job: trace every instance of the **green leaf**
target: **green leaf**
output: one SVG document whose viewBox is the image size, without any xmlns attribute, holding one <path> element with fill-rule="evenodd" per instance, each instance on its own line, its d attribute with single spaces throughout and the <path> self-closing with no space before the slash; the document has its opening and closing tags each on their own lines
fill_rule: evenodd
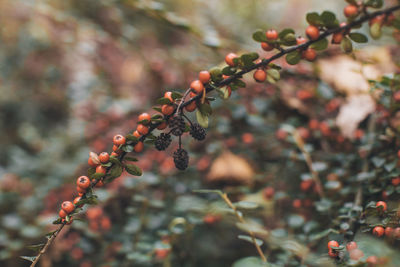
<svg viewBox="0 0 400 267">
<path fill-rule="evenodd" d="M 137 162 L 138 160 L 138 159 L 133 157 L 127 156 L 123 159 L 127 161 Z"/>
<path fill-rule="evenodd" d="M 240 239 L 251 243 L 254 244 L 253 241 L 253 240 L 251 236 L 243 235 L 238 235 L 239 240 Z M 262 246 L 263 242 L 262 240 L 255 238 L 255 240 L 258 245 L 258 246 Z"/>
<path fill-rule="evenodd" d="M 256 53 L 250 53 L 246 54 L 242 54 L 240 58 L 242 63 L 245 68 L 250 68 L 256 64 L 254 62 L 257 58 L 258 60 L 259 55 Z"/>
<path fill-rule="evenodd" d="M 115 164 L 121 164 L 121 163 L 117 157 L 113 156 L 110 157 L 110 162 L 114 163 Z"/>
<path fill-rule="evenodd" d="M 159 114 L 154 114 L 151 118 L 152 122 L 154 120 L 163 119 L 163 116 Z"/>
<path fill-rule="evenodd" d="M 351 40 L 346 37 L 345 36 L 341 42 L 341 48 L 343 51 L 343 52 L 347 53 L 351 53 L 353 49 Z"/>
<path fill-rule="evenodd" d="M 121 165 L 122 164 L 114 164 L 114 166 L 110 168 L 109 175 L 109 179 L 106 180 L 112 180 L 121 176 L 123 169 Z"/>
<path fill-rule="evenodd" d="M 318 51 L 325 50 L 328 46 L 328 40 L 325 38 L 322 39 L 310 45 L 310 47 Z"/>
<path fill-rule="evenodd" d="M 126 152 L 128 153 L 133 151 L 134 150 L 134 146 L 132 145 L 123 145 L 121 149 Z"/>
<path fill-rule="evenodd" d="M 193 192 L 198 193 L 204 193 L 206 194 L 211 193 L 215 193 L 221 195 L 224 193 L 220 190 L 206 189 L 199 189 L 197 190 L 193 190 Z"/>
<path fill-rule="evenodd" d="M 160 105 L 168 104 L 172 104 L 172 101 L 171 103 L 170 99 L 163 97 L 162 97 L 158 99 L 157 98 L 156 103 Z"/>
<path fill-rule="evenodd" d="M 269 68 L 271 69 L 267 69 L 267 75 L 271 77 L 276 81 L 280 79 L 280 73 L 277 69 Z"/>
<path fill-rule="evenodd" d="M 312 13 L 307 13 L 306 18 L 307 22 L 312 25 L 317 26 L 322 26 L 323 24 L 323 22 L 321 18 L 318 13 L 314 12 L 310 12 Z"/>
<path fill-rule="evenodd" d="M 375 23 L 371 25 L 369 29 L 370 29 L 370 34 L 373 39 L 375 39 L 375 40 L 380 38 L 382 34 L 381 25 L 380 23 Z"/>
<path fill-rule="evenodd" d="M 350 33 L 349 35 L 350 39 L 354 41 L 354 42 L 361 43 L 367 43 L 368 41 L 368 37 L 361 33 Z"/>
<path fill-rule="evenodd" d="M 366 2 L 365 0 L 365 5 L 369 7 L 376 8 L 381 8 L 383 5 L 383 0 L 367 0 Z"/>
<path fill-rule="evenodd" d="M 286 60 L 288 64 L 293 65 L 297 64 L 300 60 L 301 59 L 301 55 L 299 51 L 295 51 L 288 53 L 286 56 Z"/>
<path fill-rule="evenodd" d="M 240 209 L 256 209 L 260 206 L 257 203 L 245 201 L 241 201 L 233 204 L 235 205 L 235 206 Z"/>
<path fill-rule="evenodd" d="M 171 95 L 172 99 L 174 100 L 182 98 L 183 96 L 180 92 L 174 91 L 173 91 Z"/>
<path fill-rule="evenodd" d="M 38 252 L 43 248 L 45 244 L 42 243 L 40 244 L 31 245 L 27 246 L 27 248 L 36 252 Z"/>
<path fill-rule="evenodd" d="M 294 30 L 290 28 L 285 28 L 287 29 L 283 29 L 278 35 L 279 39 L 284 39 L 286 35 L 291 34 L 295 34 L 295 31 Z"/>
<path fill-rule="evenodd" d="M 225 100 L 229 98 L 229 91 L 227 87 L 223 87 L 221 88 L 217 88 L 217 91 L 220 97 Z"/>
<path fill-rule="evenodd" d="M 107 163 L 103 164 L 105 163 L 101 164 L 101 166 L 106 167 L 110 167 L 113 165 L 111 164 L 113 163 L 109 162 Z"/>
<path fill-rule="evenodd" d="M 327 236 L 331 233 L 334 232 L 334 233 L 338 233 L 339 232 L 333 229 L 329 228 L 330 229 L 327 229 L 321 232 L 314 234 L 310 235 L 309 239 L 311 240 L 309 241 L 315 241 L 323 238 Z"/>
<path fill-rule="evenodd" d="M 144 144 L 150 145 L 154 145 L 155 144 L 155 140 L 154 139 L 152 140 L 146 140 L 145 139 Z"/>
<path fill-rule="evenodd" d="M 251 256 L 252 257 L 247 257 L 237 260 L 233 263 L 232 267 L 264 267 L 271 266 L 266 263 L 263 262 L 260 258 L 261 257 Z"/>
<path fill-rule="evenodd" d="M 21 258 L 28 261 L 33 262 L 35 261 L 37 257 L 36 256 L 32 257 L 28 256 L 20 256 L 20 258 Z"/>
<path fill-rule="evenodd" d="M 228 66 L 222 69 L 222 74 L 229 76 L 230 76 L 234 74 L 235 74 L 237 69 L 233 67 Z"/>
<path fill-rule="evenodd" d="M 345 0 L 346 2 L 353 5 L 357 5 L 357 1 L 355 0 Z"/>
<path fill-rule="evenodd" d="M 105 176 L 105 174 L 101 173 L 96 173 L 94 174 L 93 174 L 91 178 L 96 179 L 96 180 L 101 178 Z"/>
<path fill-rule="evenodd" d="M 140 140 L 138 138 L 130 134 L 126 135 L 125 137 L 127 141 L 131 141 L 135 143 L 136 143 Z"/>
<path fill-rule="evenodd" d="M 96 172 L 96 168 L 94 167 L 90 167 L 87 172 L 88 177 L 92 178 L 92 177 L 95 173 Z"/>
<path fill-rule="evenodd" d="M 162 108 L 156 107 L 151 108 L 156 111 L 161 113 L 162 110 L 160 109 Z"/>
<path fill-rule="evenodd" d="M 201 113 L 199 109 L 197 109 L 196 112 L 196 117 L 197 121 L 203 128 L 207 128 L 209 123 L 208 115 L 203 115 L 202 112 Z"/>
<path fill-rule="evenodd" d="M 296 45 L 297 41 L 296 43 L 296 36 L 292 33 L 290 33 L 286 35 L 282 40 L 282 44 L 288 46 Z"/>
<path fill-rule="evenodd" d="M 336 18 L 335 14 L 329 11 L 324 11 L 321 15 L 320 17 L 323 23 L 326 27 L 331 28 L 339 25 L 338 21 L 336 19 Z"/>
<path fill-rule="evenodd" d="M 130 174 L 136 176 L 140 176 L 142 175 L 142 171 L 137 165 L 131 164 L 125 164 L 125 166 L 124 166 L 126 171 Z"/>
<path fill-rule="evenodd" d="M 266 37 L 265 32 L 262 30 L 257 30 L 257 31 L 253 33 L 252 37 L 254 41 L 259 42 L 266 42 L 269 40 Z"/>
<path fill-rule="evenodd" d="M 212 109 L 210 105 L 211 104 L 205 103 L 198 105 L 198 109 L 203 115 L 208 116 L 212 114 Z"/>
<path fill-rule="evenodd" d="M 246 83 L 239 79 L 237 79 L 235 80 L 230 84 L 241 88 L 245 88 L 246 87 Z"/>
<path fill-rule="evenodd" d="M 59 218 L 55 220 L 51 223 L 54 224 L 61 224 L 62 222 L 62 218 Z"/>
<path fill-rule="evenodd" d="M 211 79 L 214 82 L 219 82 L 223 79 L 222 75 L 222 71 L 220 69 L 216 68 L 212 68 L 210 71 Z"/>
</svg>

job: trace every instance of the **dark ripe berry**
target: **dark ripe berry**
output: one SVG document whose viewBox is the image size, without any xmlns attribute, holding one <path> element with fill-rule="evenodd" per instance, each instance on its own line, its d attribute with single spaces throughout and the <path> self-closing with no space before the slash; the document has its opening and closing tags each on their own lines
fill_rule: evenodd
<svg viewBox="0 0 400 267">
<path fill-rule="evenodd" d="M 174 116 L 169 122 L 169 126 L 172 130 L 171 133 L 176 136 L 181 136 L 185 130 L 185 124 L 186 126 L 184 119 L 180 116 Z"/>
<path fill-rule="evenodd" d="M 205 139 L 206 135 L 206 132 L 204 128 L 202 127 L 197 123 L 193 123 L 190 128 L 190 135 L 195 139 L 200 141 Z"/>
<path fill-rule="evenodd" d="M 170 144 L 172 140 L 170 134 L 162 133 L 156 138 L 155 142 L 155 146 L 157 150 L 162 151 L 166 149 Z"/>
<path fill-rule="evenodd" d="M 77 182 L 77 186 L 78 186 L 83 189 L 87 189 L 90 185 L 90 181 L 88 177 L 86 176 L 80 176 L 79 178 L 78 176 Z"/>
<path fill-rule="evenodd" d="M 188 166 L 189 161 L 189 157 L 187 151 L 181 148 L 178 148 L 173 154 L 174 162 L 177 169 L 181 170 L 185 170 Z"/>
</svg>

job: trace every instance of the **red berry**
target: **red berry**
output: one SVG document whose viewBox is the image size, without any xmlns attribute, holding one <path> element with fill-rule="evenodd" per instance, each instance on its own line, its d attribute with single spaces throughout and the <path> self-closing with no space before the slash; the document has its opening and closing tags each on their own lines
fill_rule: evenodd
<svg viewBox="0 0 400 267">
<path fill-rule="evenodd" d="M 89 157 L 88 162 L 88 163 L 91 167 L 95 167 L 99 164 L 94 163 L 91 157 Z"/>
<path fill-rule="evenodd" d="M 64 201 L 61 205 L 62 210 L 63 210 L 68 214 L 74 211 L 75 207 L 73 203 L 69 201 Z"/>
<path fill-rule="evenodd" d="M 352 242 L 347 243 L 346 247 L 347 251 L 350 251 L 358 248 L 358 246 L 356 242 L 354 241 L 350 241 Z"/>
<path fill-rule="evenodd" d="M 190 88 L 195 92 L 197 93 L 195 94 L 199 94 L 203 92 L 204 88 L 204 87 L 203 83 L 199 80 L 197 80 L 193 81 L 190 85 Z"/>
<path fill-rule="evenodd" d="M 82 194 L 86 193 L 86 189 L 82 188 L 78 186 L 77 185 L 76 189 L 78 193 Z"/>
<path fill-rule="evenodd" d="M 268 30 L 266 33 L 266 35 L 267 39 L 271 40 L 275 40 L 278 39 L 278 32 L 275 30 Z"/>
<path fill-rule="evenodd" d="M 157 128 L 159 130 L 163 130 L 167 127 L 167 123 L 166 122 L 162 122 Z"/>
<path fill-rule="evenodd" d="M 292 206 L 295 208 L 301 208 L 302 204 L 300 199 L 295 199 L 294 201 L 293 199 Z"/>
<path fill-rule="evenodd" d="M 332 247 L 339 247 L 339 243 L 337 241 L 333 240 L 332 240 L 328 242 L 327 245 L 328 249 L 332 249 Z"/>
<path fill-rule="evenodd" d="M 138 153 L 143 151 L 144 147 L 144 146 L 143 142 L 138 142 L 134 147 L 134 151 Z"/>
<path fill-rule="evenodd" d="M 190 105 L 185 106 L 185 110 L 189 112 L 193 112 L 196 108 L 197 106 L 195 101 L 194 101 L 189 104 Z"/>
<path fill-rule="evenodd" d="M 311 119 L 309 122 L 309 128 L 312 130 L 317 130 L 319 128 L 319 124 L 318 120 L 314 119 Z"/>
<path fill-rule="evenodd" d="M 309 61 L 314 61 L 317 55 L 316 50 L 312 48 L 306 48 L 308 49 L 304 50 L 302 54 L 305 59 Z"/>
<path fill-rule="evenodd" d="M 254 79 L 258 82 L 264 82 L 267 76 L 266 72 L 264 70 L 258 69 L 260 70 L 256 70 L 253 75 Z"/>
<path fill-rule="evenodd" d="M 303 37 L 297 37 L 296 40 L 297 45 L 300 45 L 305 43 L 308 41 Z"/>
<path fill-rule="evenodd" d="M 59 213 L 59 217 L 64 218 L 68 215 L 67 214 L 63 209 L 60 209 Z"/>
<path fill-rule="evenodd" d="M 106 170 L 107 172 L 106 168 L 100 165 L 96 167 L 96 173 L 99 173 L 106 174 Z"/>
<path fill-rule="evenodd" d="M 312 40 L 316 40 L 319 36 L 320 35 L 319 30 L 316 26 L 312 25 L 311 25 L 306 28 L 306 35 Z"/>
<path fill-rule="evenodd" d="M 358 13 L 358 7 L 354 5 L 347 5 L 344 9 L 344 15 L 349 18 L 351 17 L 355 17 Z"/>
<path fill-rule="evenodd" d="M 271 51 L 275 48 L 273 46 L 266 42 L 262 42 L 261 45 L 262 49 L 265 51 Z"/>
<path fill-rule="evenodd" d="M 167 116 L 172 114 L 174 111 L 174 107 L 170 105 L 166 104 L 164 104 L 161 109 L 162 113 Z"/>
<path fill-rule="evenodd" d="M 381 207 L 382 211 L 386 211 L 387 207 L 387 204 L 383 201 L 378 201 L 376 204 L 377 209 L 379 207 Z"/>
<path fill-rule="evenodd" d="M 113 137 L 113 141 L 114 145 L 118 145 L 117 146 L 125 144 L 126 140 L 125 137 L 119 134 L 117 135 L 116 135 Z"/>
<path fill-rule="evenodd" d="M 381 237 L 384 233 L 384 228 L 380 226 L 377 226 L 373 228 L 373 234 L 379 237 Z"/>
<path fill-rule="evenodd" d="M 392 179 L 391 181 L 392 185 L 397 186 L 400 184 L 400 177 L 395 177 L 397 178 L 392 178 Z"/>
<path fill-rule="evenodd" d="M 352 250 L 349 252 L 350 256 L 351 259 L 357 261 L 361 259 L 364 255 L 363 251 L 362 251 L 359 249 L 355 249 L 353 250 Z"/>
<path fill-rule="evenodd" d="M 385 236 L 390 237 L 394 234 L 394 229 L 391 227 L 386 227 L 385 230 Z"/>
<path fill-rule="evenodd" d="M 150 122 L 151 118 L 151 116 L 147 113 L 143 113 L 138 116 L 138 120 L 139 122 L 143 121 L 147 121 Z"/>
<path fill-rule="evenodd" d="M 343 34 L 341 33 L 335 33 L 334 35 L 333 33 L 332 40 L 332 44 L 340 44 L 343 38 Z"/>
<path fill-rule="evenodd" d="M 374 256 L 370 256 L 366 259 L 366 263 L 368 263 L 368 267 L 372 267 L 376 265 L 377 263 L 378 265 L 378 257 Z"/>
<path fill-rule="evenodd" d="M 155 254 L 157 259 L 161 260 L 165 259 L 168 255 L 170 251 L 169 249 L 162 248 L 162 249 L 160 248 L 155 250 Z"/>
<path fill-rule="evenodd" d="M 141 135 L 136 129 L 133 133 L 133 136 L 137 138 L 140 138 L 141 136 Z"/>
<path fill-rule="evenodd" d="M 269 187 L 264 188 L 263 193 L 263 197 L 268 200 L 272 198 L 273 197 L 275 192 L 274 188 L 269 186 Z"/>
<path fill-rule="evenodd" d="M 103 152 L 99 154 L 99 159 L 101 163 L 107 163 L 109 161 L 109 157 L 110 157 L 108 153 L 107 152 Z"/>
<path fill-rule="evenodd" d="M 141 124 L 140 123 L 137 127 L 137 131 L 142 135 L 146 135 L 149 131 L 149 128 L 148 127 Z"/>
<path fill-rule="evenodd" d="M 165 91 L 164 98 L 165 98 L 169 99 L 173 104 L 174 101 L 172 97 L 172 92 L 168 91 L 166 93 Z"/>
<path fill-rule="evenodd" d="M 81 199 L 81 197 L 77 197 L 73 200 L 73 204 L 76 205 Z M 76 207 L 78 207 L 79 208 L 83 206 L 83 204 L 82 204 Z"/>
<path fill-rule="evenodd" d="M 116 157 L 119 156 L 118 153 L 114 152 L 112 152 L 111 155 L 112 156 Z"/>
<path fill-rule="evenodd" d="M 87 189 L 90 185 L 90 181 L 88 177 L 86 176 L 80 176 L 79 178 L 78 176 L 77 183 L 78 187 L 79 187 L 83 189 Z"/>
<path fill-rule="evenodd" d="M 229 66 L 233 67 L 235 66 L 234 59 L 238 57 L 235 53 L 230 53 L 226 55 L 225 60 L 225 61 Z"/>
<path fill-rule="evenodd" d="M 211 76 L 209 72 L 207 71 L 200 71 L 199 74 L 199 78 L 200 82 L 202 82 L 204 84 L 209 82 L 211 78 Z"/>
<path fill-rule="evenodd" d="M 336 258 L 338 256 L 338 252 L 334 251 L 330 249 L 328 252 L 328 255 L 333 258 Z"/>
</svg>

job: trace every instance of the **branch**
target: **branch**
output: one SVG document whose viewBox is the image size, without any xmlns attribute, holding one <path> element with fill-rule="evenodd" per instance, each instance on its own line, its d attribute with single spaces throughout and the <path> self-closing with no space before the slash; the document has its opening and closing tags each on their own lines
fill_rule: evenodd
<svg viewBox="0 0 400 267">
<path fill-rule="evenodd" d="M 219 87 L 226 86 L 237 79 L 242 78 L 243 75 L 256 69 L 266 66 L 273 61 L 291 52 L 298 50 L 304 50 L 312 44 L 317 42 L 335 33 L 346 31 L 367 21 L 378 16 L 388 14 L 400 9 L 400 4 L 386 9 L 367 14 L 356 20 L 344 26 L 328 30 L 324 32 L 315 40 L 310 40 L 302 44 L 283 49 L 278 49 L 281 51 L 267 59 L 260 60 L 261 62 L 238 72 L 219 82 L 214 83 L 212 86 L 209 84 L 205 85 L 206 94 L 211 92 Z M 34 260 L 30 267 L 34 267 L 44 253 L 67 223 L 63 222 L 60 226 L 48 239 L 46 243 Z M 174 112 L 171 114 L 176 114 L 182 111 L 184 107 L 202 98 L 203 94 L 200 94 L 186 101 L 184 97 L 178 106 L 175 105 Z M 162 122 L 150 123 L 150 125 L 148 134 L 144 135 L 139 138 L 139 141 L 143 142 Z M 103 180 L 110 173 L 108 172 L 112 166 L 107 168 L 107 172 L 103 178 L 93 181 L 87 191 L 90 191 L 95 187 L 97 183 Z M 261 258 L 266 261 L 266 260 L 258 245 L 255 243 L 256 246 Z M 118 157 L 121 162 L 128 152 L 122 152 Z M 83 193 L 81 200 L 87 198 L 87 193 Z M 169 115 L 164 117 L 165 121 L 174 115 Z M 255 241 L 254 234 L 249 233 L 252 237 L 253 241 Z M 229 200 L 228 204 L 233 205 Z M 239 216 L 240 220 L 244 219 Z"/>
</svg>

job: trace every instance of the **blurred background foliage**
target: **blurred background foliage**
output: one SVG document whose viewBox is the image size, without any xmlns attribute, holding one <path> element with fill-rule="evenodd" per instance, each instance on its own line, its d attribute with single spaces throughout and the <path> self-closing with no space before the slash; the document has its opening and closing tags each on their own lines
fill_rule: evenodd
<svg viewBox="0 0 400 267">
<path fill-rule="evenodd" d="M 356 128 L 366 130 L 371 113 L 376 107 L 373 100 L 367 99 L 371 106 L 354 121 L 341 122 L 352 127 L 348 136 L 342 136 L 343 129 L 334 128 L 339 109 L 358 89 L 365 94 L 365 88 L 345 83 L 356 76 L 333 76 L 338 67 L 368 66 L 372 77 L 399 71 L 399 53 L 395 38 L 388 32 L 381 41 L 371 43 L 352 58 L 333 48 L 324 53 L 316 64 L 302 63 L 295 67 L 284 66 L 283 80 L 277 84 L 256 84 L 247 78 L 248 87 L 233 94 L 229 101 L 216 100 L 207 139 L 203 144 L 185 140 L 191 156 L 189 168 L 185 173 L 176 171 L 169 153 L 148 149 L 140 158 L 139 164 L 145 172 L 141 178 L 133 178 L 126 174 L 105 188 L 97 189 L 100 205 L 89 208 L 82 220 L 65 229 L 42 260 L 39 266 L 231 266 L 258 266 L 257 254 L 252 244 L 236 237 L 243 232 L 235 226 L 236 220 L 217 195 L 192 193 L 194 189 L 209 188 L 225 189 L 234 201 L 246 200 L 258 203 L 258 210 L 244 210 L 245 217 L 272 232 L 263 246 L 272 262 L 280 266 L 333 266 L 333 261 L 328 260 L 325 241 L 328 235 L 343 238 L 337 230 L 326 230 L 327 226 L 346 229 L 346 225 L 331 214 L 348 212 L 343 201 L 351 202 L 356 188 L 350 180 L 359 176 L 363 159 L 359 155 L 369 140 L 359 131 L 358 139 L 353 139 Z M 84 173 L 89 151 L 110 151 L 112 135 L 133 131 L 138 113 L 150 110 L 156 99 L 166 90 L 183 89 L 196 77 L 198 71 L 221 64 L 226 51 L 257 51 L 266 55 L 250 37 L 255 29 L 292 27 L 301 33 L 305 27 L 305 14 L 309 11 L 332 10 L 341 18 L 345 1 L 289 0 L 248 0 L 193 1 L 107 0 L 66 1 L 52 0 L 1 0 L 0 8 L 0 266 L 26 266 L 27 262 L 17 256 L 33 254 L 25 246 L 40 242 L 48 231 L 62 201 L 73 197 L 75 178 Z M 299 190 L 301 181 L 310 179 L 309 171 L 288 132 L 292 127 L 298 128 L 308 142 L 308 150 L 318 160 L 315 166 L 321 175 L 329 196 L 321 201 L 316 194 Z M 391 256 L 395 247 L 360 233 L 361 247 L 365 244 L 363 250 L 366 256 L 378 254 L 394 260 L 387 265 L 400 266 L 398 259 Z M 387 147 L 386 153 L 373 161 L 380 166 L 393 162 L 394 147 Z M 309 119 L 324 121 L 325 128 L 313 131 L 309 127 Z M 385 189 L 386 183 L 375 185 L 375 198 Z M 392 187 L 389 196 L 396 202 L 400 189 Z M 336 133 L 329 136 L 324 132 L 327 128 Z M 309 262 L 299 262 L 306 255 Z M 370 173 L 363 178 L 376 175 Z"/>
</svg>

